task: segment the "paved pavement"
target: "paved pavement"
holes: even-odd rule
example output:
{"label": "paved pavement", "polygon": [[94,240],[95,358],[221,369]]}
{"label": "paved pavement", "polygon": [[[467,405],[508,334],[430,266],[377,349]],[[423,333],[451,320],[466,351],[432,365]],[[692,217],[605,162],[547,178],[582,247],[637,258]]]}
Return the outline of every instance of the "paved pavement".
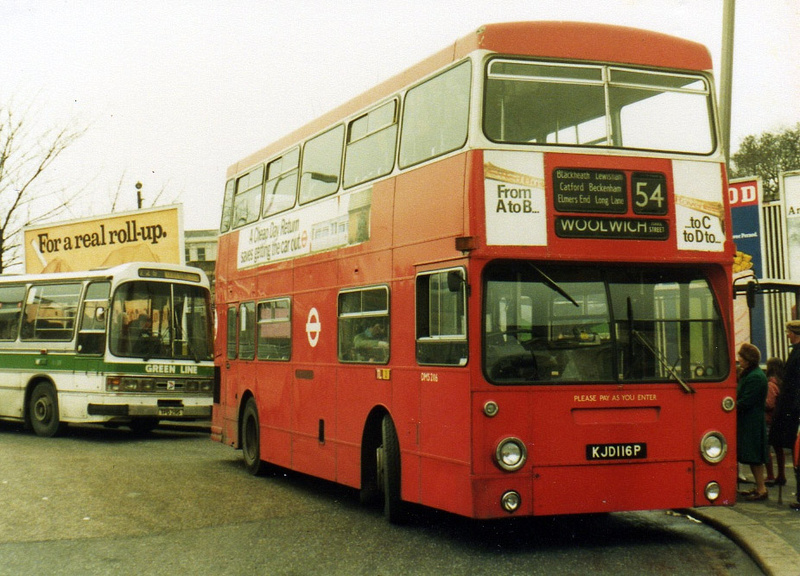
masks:
{"label": "paved pavement", "polygon": [[[689,510],[688,514],[711,525],[734,541],[748,553],[768,576],[800,576],[800,511],[792,510],[789,505],[796,501],[797,488],[792,467],[786,466],[787,484],[781,488],[776,486],[769,488],[769,499],[765,501],[753,502],[744,501],[742,496],[734,507],[708,508],[696,508]],[[754,486],[750,483],[741,483],[739,489],[748,490]]]}

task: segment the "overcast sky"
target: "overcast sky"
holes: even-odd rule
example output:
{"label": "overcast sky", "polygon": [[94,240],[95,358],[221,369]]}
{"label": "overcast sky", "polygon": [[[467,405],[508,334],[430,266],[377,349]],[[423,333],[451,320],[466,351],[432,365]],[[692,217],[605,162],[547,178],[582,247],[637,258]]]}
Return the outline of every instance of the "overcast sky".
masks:
{"label": "overcast sky", "polygon": [[[87,189],[86,200],[72,209],[69,219],[104,214],[122,178],[123,210],[135,209],[135,182],[142,181],[146,207],[159,190],[166,190],[161,202],[183,202],[185,229],[217,228],[226,169],[231,164],[486,23],[523,20],[574,20],[619,24],[655,30],[701,42],[710,49],[719,76],[723,0],[393,0],[316,1],[312,0],[171,0],[117,2],[108,0],[0,0],[0,105],[26,110],[30,104],[43,127],[60,127],[70,122],[89,127],[85,135],[69,149],[57,166],[59,181]],[[732,151],[745,136],[800,123],[800,3],[796,0],[736,0]]]}

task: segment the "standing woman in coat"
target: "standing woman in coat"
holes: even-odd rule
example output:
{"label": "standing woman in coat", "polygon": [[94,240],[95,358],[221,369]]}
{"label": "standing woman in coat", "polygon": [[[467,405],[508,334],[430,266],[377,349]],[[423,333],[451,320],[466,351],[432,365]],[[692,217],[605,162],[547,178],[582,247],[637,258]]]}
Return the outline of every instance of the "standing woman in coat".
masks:
{"label": "standing woman in coat", "polygon": [[737,385],[737,460],[741,463],[750,465],[755,481],[756,486],[754,490],[742,493],[746,500],[753,501],[767,500],[769,494],[765,482],[765,466],[768,456],[768,449],[765,413],[765,405],[768,389],[767,378],[759,366],[760,354],[758,348],[745,342],[740,348],[738,354],[740,373]]}

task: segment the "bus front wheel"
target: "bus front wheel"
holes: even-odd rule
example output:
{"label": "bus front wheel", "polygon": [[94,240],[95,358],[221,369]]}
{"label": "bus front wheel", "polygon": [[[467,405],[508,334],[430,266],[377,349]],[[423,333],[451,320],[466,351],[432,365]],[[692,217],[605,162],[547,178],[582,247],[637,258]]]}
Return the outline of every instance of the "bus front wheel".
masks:
{"label": "bus front wheel", "polygon": [[396,430],[391,418],[387,415],[382,420],[382,445],[377,449],[378,483],[383,490],[384,502],[384,517],[393,524],[403,524],[406,520],[405,506],[401,499],[401,466],[399,442]]}
{"label": "bus front wheel", "polygon": [[241,443],[245,466],[248,471],[254,475],[260,475],[264,473],[266,467],[260,456],[260,429],[257,405],[255,399],[251,397],[247,401],[242,417],[241,432]]}
{"label": "bus front wheel", "polygon": [[44,437],[52,437],[57,435],[63,429],[63,425],[60,421],[57,394],[52,384],[45,382],[41,382],[34,387],[29,404],[29,420],[35,434]]}

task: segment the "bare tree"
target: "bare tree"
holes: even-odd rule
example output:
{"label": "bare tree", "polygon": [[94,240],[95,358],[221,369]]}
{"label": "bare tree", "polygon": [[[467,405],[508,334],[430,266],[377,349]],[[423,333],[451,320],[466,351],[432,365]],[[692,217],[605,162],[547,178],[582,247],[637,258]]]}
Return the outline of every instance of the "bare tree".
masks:
{"label": "bare tree", "polygon": [[21,240],[23,228],[57,216],[81,193],[69,192],[61,185],[48,180],[50,167],[69,146],[85,133],[85,129],[67,127],[38,130],[32,120],[34,116],[31,107],[18,115],[12,106],[0,107],[0,274],[10,266],[21,263],[22,259]]}

